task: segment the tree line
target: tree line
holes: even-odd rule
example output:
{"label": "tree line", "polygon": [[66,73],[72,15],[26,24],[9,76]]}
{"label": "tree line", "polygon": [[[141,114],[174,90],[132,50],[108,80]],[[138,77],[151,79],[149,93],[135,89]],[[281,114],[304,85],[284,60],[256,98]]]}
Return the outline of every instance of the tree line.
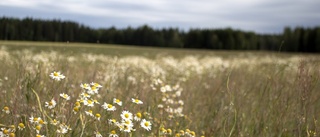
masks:
{"label": "tree line", "polygon": [[182,48],[209,49],[238,50],[268,50],[277,51],[300,52],[320,52],[320,27],[308,28],[299,27],[293,28],[285,27],[282,34],[259,34],[247,31],[235,30],[230,28],[220,29],[190,29],[188,32],[173,28],[154,29],[146,25],[135,28],[129,27],[122,29],[118,29],[114,27],[95,29],[72,21],[50,20],[45,20],[29,18],[22,19],[7,17],[0,17],[0,40],[20,40],[31,41],[74,42],[99,43],[132,45],[149,46],[163,47]]}

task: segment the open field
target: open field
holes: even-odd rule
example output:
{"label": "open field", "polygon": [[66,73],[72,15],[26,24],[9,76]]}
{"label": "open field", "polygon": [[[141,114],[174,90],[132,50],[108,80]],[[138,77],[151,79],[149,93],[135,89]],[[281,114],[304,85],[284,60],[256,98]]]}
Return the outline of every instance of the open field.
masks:
{"label": "open field", "polygon": [[[48,137],[65,136],[81,136],[85,137],[98,135],[107,136],[111,135],[140,137],[145,136],[204,136],[208,137],[217,136],[249,137],[266,136],[318,136],[320,129],[320,109],[320,55],[265,52],[231,51],[217,51],[187,50],[135,47],[112,45],[72,43],[48,43],[0,41],[0,92],[1,96],[0,101],[0,125],[1,129],[0,136],[13,135],[20,137],[43,135]],[[61,72],[65,79],[58,74],[50,76],[54,71]],[[125,112],[137,118],[126,118]],[[123,103],[114,102],[114,98]],[[118,122],[109,122],[113,118]],[[144,103],[139,105],[138,100]]]}

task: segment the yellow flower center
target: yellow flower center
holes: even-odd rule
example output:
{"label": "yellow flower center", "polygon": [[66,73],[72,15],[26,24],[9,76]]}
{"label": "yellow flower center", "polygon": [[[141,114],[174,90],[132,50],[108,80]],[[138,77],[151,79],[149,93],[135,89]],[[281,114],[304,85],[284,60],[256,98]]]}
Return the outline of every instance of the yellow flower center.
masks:
{"label": "yellow flower center", "polygon": [[9,107],[4,107],[3,109],[6,111],[10,110],[9,109]]}
{"label": "yellow flower center", "polygon": [[38,118],[34,118],[33,120],[34,122],[38,121]]}
{"label": "yellow flower center", "polygon": [[55,76],[59,76],[60,75],[56,72],[55,71],[53,75]]}
{"label": "yellow flower center", "polygon": [[83,84],[83,87],[86,87],[84,88],[88,87],[88,84]]}
{"label": "yellow flower center", "polygon": [[91,104],[94,103],[90,100],[86,101],[89,103],[87,104]]}
{"label": "yellow flower center", "polygon": [[14,133],[10,133],[9,136],[10,137],[15,137],[15,134]]}
{"label": "yellow flower center", "polygon": [[53,102],[51,100],[49,103],[49,106],[53,106]]}
{"label": "yellow flower center", "polygon": [[76,112],[80,111],[79,110],[79,107],[75,107],[72,109]]}
{"label": "yellow flower center", "polygon": [[135,99],[135,102],[138,103],[140,101],[137,99]]}
{"label": "yellow flower center", "polygon": [[114,134],[112,135],[116,134],[115,130],[113,130],[109,133],[112,134]]}
{"label": "yellow flower center", "polygon": [[116,99],[116,103],[120,103],[120,100],[118,99]]}
{"label": "yellow flower center", "polygon": [[6,129],[4,129],[3,132],[4,134],[8,134],[10,132]]}
{"label": "yellow flower center", "polygon": [[25,125],[23,123],[19,123],[18,127],[19,126],[21,128],[25,128]]}
{"label": "yellow flower center", "polygon": [[45,124],[43,120],[41,120],[40,119],[39,124]]}
{"label": "yellow flower center", "polygon": [[161,130],[162,132],[166,132],[166,129],[162,127]]}
{"label": "yellow flower center", "polygon": [[37,128],[35,129],[39,131],[41,128],[40,124],[39,126],[38,124],[35,128]]}
{"label": "yellow flower center", "polygon": [[97,112],[96,117],[100,118],[98,117],[100,117],[102,116],[98,113]]}
{"label": "yellow flower center", "polygon": [[108,104],[108,108],[112,108],[113,106],[114,105]]}
{"label": "yellow flower center", "polygon": [[150,124],[149,122],[145,122],[144,124],[147,128]]}
{"label": "yellow flower center", "polygon": [[91,90],[96,90],[96,88],[97,87],[93,86],[92,85]]}
{"label": "yellow flower center", "polygon": [[76,101],[75,106],[80,106],[80,104],[81,103],[77,102]]}
{"label": "yellow flower center", "polygon": [[142,116],[140,112],[139,112],[135,115],[139,118],[141,118],[141,116]]}
{"label": "yellow flower center", "polygon": [[129,114],[127,112],[124,116],[127,118],[129,118]]}

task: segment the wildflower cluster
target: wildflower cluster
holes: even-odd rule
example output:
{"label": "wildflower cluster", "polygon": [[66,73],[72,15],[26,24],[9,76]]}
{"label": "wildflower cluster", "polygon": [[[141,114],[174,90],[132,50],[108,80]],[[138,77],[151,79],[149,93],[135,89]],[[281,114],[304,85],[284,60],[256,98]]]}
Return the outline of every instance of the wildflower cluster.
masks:
{"label": "wildflower cluster", "polygon": [[157,106],[160,112],[166,119],[167,117],[167,121],[161,121],[163,122],[158,121],[161,126],[159,128],[161,136],[162,135],[167,136],[167,135],[171,136],[173,135],[177,137],[183,136],[190,137],[195,137],[195,132],[188,129],[184,130],[178,129],[165,128],[166,125],[171,126],[175,124],[175,125],[179,125],[179,120],[174,120],[177,119],[182,118],[186,118],[187,116],[183,114],[184,101],[180,98],[182,94],[183,89],[181,88],[179,84],[174,85],[174,86],[167,84],[160,79],[154,79],[151,85],[150,85],[152,89],[153,90],[160,94],[160,102]]}
{"label": "wildflower cluster", "polygon": [[[146,130],[149,131],[151,130],[152,125],[151,121],[150,121],[145,118],[143,118],[141,112],[138,112],[134,114],[131,112],[127,110],[122,110],[121,114],[120,115],[120,120],[116,120],[115,118],[108,119],[110,125],[117,129],[118,131],[126,133],[130,133],[136,131],[135,127],[137,127],[137,126]],[[132,103],[139,105],[144,103],[141,101],[142,100],[131,98]],[[118,99],[114,98],[113,101],[114,104],[116,104],[121,107],[123,102]],[[107,104],[108,107],[103,106],[103,108],[107,110],[109,109],[114,107],[116,107],[110,104]],[[109,135],[115,137],[116,130],[112,130]],[[114,108],[112,111],[113,111],[116,109]]]}
{"label": "wildflower cluster", "polygon": [[179,130],[175,132],[177,133],[173,134],[173,132],[170,128],[166,129],[163,127],[161,128],[160,129],[160,134],[163,135],[171,135],[169,136],[174,135],[176,137],[183,137],[181,136],[190,137],[195,137],[196,135],[196,133],[195,132],[188,129],[183,130]]}
{"label": "wildflower cluster", "polygon": [[[1,130],[0,133],[0,137],[15,137],[16,135],[16,127],[15,125],[11,125],[7,126],[3,125],[0,123]],[[6,107],[3,107],[2,112],[3,112],[7,115],[10,114],[10,108],[8,106],[4,106]],[[19,123],[17,126],[18,130],[20,131],[24,129],[25,129],[25,125],[23,123]]]}
{"label": "wildflower cluster", "polygon": [[0,137],[15,137],[15,126],[11,126],[10,128],[1,128],[0,135]]}
{"label": "wildflower cluster", "polygon": [[[103,86],[95,82],[85,83],[80,84],[81,91],[78,95],[72,94],[70,96],[69,92],[55,92],[50,95],[50,99],[41,102],[42,98],[40,98],[36,91],[32,91],[37,98],[37,102],[39,105],[39,112],[34,112],[28,117],[27,124],[32,134],[37,137],[54,136],[69,136],[73,135],[88,136],[94,135],[97,137],[109,136],[110,137],[118,137],[127,134],[134,134],[138,129],[138,133],[145,132],[150,132],[149,134],[153,135],[157,134],[157,129],[156,132],[152,132],[152,126],[154,126],[153,118],[149,113],[142,109],[145,103],[137,97],[132,97],[122,100],[114,96],[111,100],[97,101],[101,98],[100,91],[103,87]],[[168,113],[168,118],[170,119],[183,116],[182,112],[183,108],[183,101],[179,100],[182,90],[179,85],[173,86],[167,85],[159,79],[152,85],[160,91],[161,95],[161,104],[158,105],[159,109],[163,110]],[[1,128],[0,137],[15,136],[16,130],[15,128]],[[59,72],[54,72],[49,75],[53,80],[62,81],[66,77]],[[25,126],[24,122],[17,125],[19,131],[24,132]],[[11,112],[9,107],[5,106],[2,110],[5,114],[10,114]],[[163,130],[163,134],[168,134],[172,135],[172,129],[167,129]],[[110,123],[107,129],[98,128],[104,125],[105,122]],[[72,123],[70,119],[76,119],[77,123]],[[85,130],[90,128],[92,132],[90,133]],[[71,110],[65,109],[71,107]],[[78,98],[72,98],[76,96]]]}
{"label": "wildflower cluster", "polygon": [[46,123],[47,125],[47,122],[43,119],[40,117],[35,117],[31,116],[29,119],[29,121],[33,128],[36,132],[38,134],[39,134],[42,128]]}
{"label": "wildflower cluster", "polygon": [[[120,132],[125,132],[129,133],[137,130],[134,127],[134,123],[136,123],[140,124],[140,127],[146,129],[144,130],[150,131],[151,129],[151,122],[145,119],[142,119],[141,121],[141,114],[139,111],[137,114],[133,115],[131,112],[125,110],[120,114],[121,120],[119,122],[115,119],[109,119],[109,124],[115,127],[117,127]],[[111,131],[111,132],[115,133],[115,130]]]}
{"label": "wildflower cluster", "polygon": [[[58,98],[53,97],[49,100],[44,102],[44,106],[45,110],[39,114],[41,116],[29,116],[29,122],[36,136],[44,136],[43,134],[48,132],[48,126],[55,129],[55,134],[66,135],[70,135],[70,133],[74,129],[70,127],[73,123],[66,124],[70,121],[64,116],[66,111],[64,108],[69,105],[73,106],[72,113],[71,117],[74,117],[80,121],[82,127],[81,130],[75,131],[82,136],[85,135],[90,135],[90,133],[84,132],[87,127],[95,127],[93,134],[97,137],[102,137],[103,135],[107,135],[110,137],[117,137],[121,134],[130,134],[140,128],[146,131],[151,131],[152,127],[151,117],[145,111],[143,116],[141,111],[136,109],[136,113],[132,113],[123,106],[124,103],[118,98],[114,98],[110,101],[98,101],[101,97],[100,93],[99,95],[100,90],[103,86],[95,82],[85,83],[80,84],[81,91],[76,99],[72,99],[72,97],[67,94],[67,92],[59,94]],[[128,108],[134,108],[134,106],[143,105],[143,101],[137,98],[130,98],[130,100]],[[63,80],[65,76],[59,72],[54,72],[49,75],[52,79],[59,81]],[[110,125],[109,131],[99,129],[99,125],[105,122],[103,121],[107,121]],[[2,109],[4,112],[8,113],[10,112],[8,106]],[[24,125],[19,125],[19,129],[24,129]],[[74,103],[70,102],[72,100],[76,101]],[[37,97],[39,95],[34,91]],[[75,127],[79,126],[76,123]],[[7,133],[7,130],[4,131]]]}
{"label": "wildflower cluster", "polygon": [[165,112],[167,112],[168,116],[169,119],[176,117],[182,117],[185,115],[181,112],[183,112],[184,101],[180,99],[181,94],[183,90],[180,86],[181,85],[177,84],[174,86],[168,85],[170,84],[165,84],[162,80],[158,79],[154,79],[152,85],[151,83],[151,88],[156,91],[159,91],[161,94],[161,103],[157,105],[159,109],[164,109]]}

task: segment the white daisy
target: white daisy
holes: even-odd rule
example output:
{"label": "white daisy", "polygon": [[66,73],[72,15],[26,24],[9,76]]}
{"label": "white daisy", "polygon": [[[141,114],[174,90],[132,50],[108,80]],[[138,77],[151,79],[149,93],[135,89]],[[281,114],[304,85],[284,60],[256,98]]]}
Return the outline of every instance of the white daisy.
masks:
{"label": "white daisy", "polygon": [[37,134],[36,137],[45,137],[47,136],[43,135]]}
{"label": "white daisy", "polygon": [[61,93],[60,96],[61,97],[67,100],[70,100],[70,96],[64,93]]}
{"label": "white daisy", "polygon": [[96,131],[95,131],[94,135],[95,133],[95,137],[103,137],[100,132]]}
{"label": "white daisy", "polygon": [[84,92],[80,94],[80,98],[83,99],[91,98],[90,97],[90,95],[86,93],[84,93]]}
{"label": "white daisy", "polygon": [[118,135],[117,135],[115,130],[113,130],[109,133],[109,137],[118,137]]}
{"label": "white daisy", "polygon": [[101,117],[101,116],[98,112],[95,116],[95,117],[99,122]]}
{"label": "white daisy", "polygon": [[56,124],[57,126],[60,122],[55,119],[51,120],[50,124],[51,122],[51,124],[56,126]]}
{"label": "white daisy", "polygon": [[19,123],[18,125],[18,129],[21,130],[22,130],[26,127],[25,126],[23,123]]}
{"label": "white daisy", "polygon": [[65,134],[68,133],[69,130],[73,130],[71,128],[63,123],[64,124],[60,124],[57,130],[57,133],[61,134]]}
{"label": "white daisy", "polygon": [[120,115],[122,119],[127,120],[132,120],[133,116],[131,115],[133,114],[128,111],[122,111],[121,115]]}
{"label": "white daisy", "polygon": [[141,100],[132,98],[132,102],[138,104],[143,104],[143,102]]}
{"label": "white daisy", "polygon": [[122,101],[118,100],[120,99],[114,98],[113,101],[113,103],[118,104],[120,106],[122,106]]}
{"label": "white daisy", "polygon": [[135,114],[137,115],[134,116],[134,120],[139,121],[141,120],[142,114],[139,112]]}
{"label": "white daisy", "polygon": [[10,129],[5,128],[1,128],[1,129],[0,133],[1,137],[8,137],[10,132]]}
{"label": "white daisy", "polygon": [[53,109],[56,105],[56,101],[53,99],[49,102],[45,102],[45,107],[50,108],[48,109]]}
{"label": "white daisy", "polygon": [[30,123],[34,123],[38,124],[41,119],[42,118],[38,117],[39,118],[31,116],[29,119]]}
{"label": "white daisy", "polygon": [[98,90],[100,89],[94,86],[91,86],[87,91],[87,93],[93,95],[94,94],[98,94]]}
{"label": "white daisy", "polygon": [[1,110],[7,114],[11,113],[10,112],[10,111],[9,107],[6,106]]}
{"label": "white daisy", "polygon": [[88,89],[86,90],[90,89],[90,88],[89,84],[85,83],[83,84],[81,84],[80,87],[84,89]]}
{"label": "white daisy", "polygon": [[124,132],[128,132],[128,133],[132,131],[134,131],[133,126],[130,126],[124,125],[124,129],[123,130]]}
{"label": "white daisy", "polygon": [[119,130],[124,132],[128,132],[128,133],[135,130],[134,128],[133,130],[133,126],[128,126],[122,123],[118,125]]}
{"label": "white daisy", "polygon": [[116,119],[108,119],[108,123],[111,124],[118,125],[118,121],[117,123]]}
{"label": "white daisy", "polygon": [[93,101],[89,99],[85,99],[83,103],[84,103],[84,105],[91,107],[95,106],[94,105],[94,101]]}
{"label": "white daisy", "polygon": [[195,132],[193,131],[191,131],[187,129],[185,133],[186,136],[191,137],[195,137]]}
{"label": "white daisy", "polygon": [[132,121],[130,120],[122,120],[121,123],[122,124],[125,126],[133,127],[134,126]]}
{"label": "white daisy", "polygon": [[39,134],[42,127],[42,125],[40,124],[37,125],[33,128],[35,129],[37,134]]}
{"label": "white daisy", "polygon": [[103,87],[101,85],[97,83],[92,82],[89,84],[98,88],[99,88]]}
{"label": "white daisy", "polygon": [[151,130],[151,124],[152,126],[151,122],[144,119],[143,119],[140,124],[141,126],[142,127],[148,131]]}
{"label": "white daisy", "polygon": [[59,81],[65,78],[65,76],[59,72],[55,72],[55,71],[49,75],[52,79]]}
{"label": "white daisy", "polygon": [[111,104],[110,104],[103,102],[105,103],[101,106],[108,111],[115,111],[116,109],[116,107]]}
{"label": "white daisy", "polygon": [[87,110],[89,111],[85,111],[86,114],[92,117],[94,117],[93,112],[92,114],[92,110]]}

